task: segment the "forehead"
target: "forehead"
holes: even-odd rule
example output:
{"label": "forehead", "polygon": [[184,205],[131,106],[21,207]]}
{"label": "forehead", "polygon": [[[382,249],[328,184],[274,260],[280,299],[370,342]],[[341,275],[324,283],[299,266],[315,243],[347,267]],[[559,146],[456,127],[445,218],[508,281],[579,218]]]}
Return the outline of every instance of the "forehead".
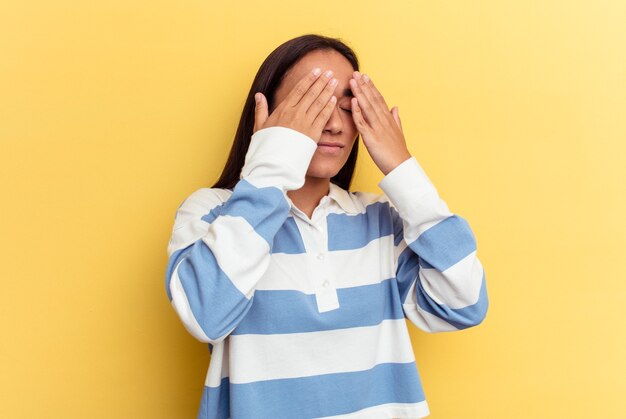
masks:
{"label": "forehead", "polygon": [[320,50],[316,50],[307,54],[298,61],[285,75],[284,82],[286,85],[293,86],[315,67],[319,67],[323,72],[329,69],[333,71],[333,77],[337,78],[340,82],[349,80],[352,76],[353,68],[350,62],[341,54],[333,50],[324,51]]}

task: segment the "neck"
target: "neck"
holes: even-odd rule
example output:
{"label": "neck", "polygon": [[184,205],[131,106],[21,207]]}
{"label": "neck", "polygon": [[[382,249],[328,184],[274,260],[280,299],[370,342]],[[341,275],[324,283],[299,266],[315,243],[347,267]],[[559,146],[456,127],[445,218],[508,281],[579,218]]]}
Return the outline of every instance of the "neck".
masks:
{"label": "neck", "polygon": [[314,178],[306,177],[304,185],[300,189],[288,191],[287,194],[296,207],[307,215],[310,219],[314,210],[319,204],[320,200],[329,193],[330,178]]}

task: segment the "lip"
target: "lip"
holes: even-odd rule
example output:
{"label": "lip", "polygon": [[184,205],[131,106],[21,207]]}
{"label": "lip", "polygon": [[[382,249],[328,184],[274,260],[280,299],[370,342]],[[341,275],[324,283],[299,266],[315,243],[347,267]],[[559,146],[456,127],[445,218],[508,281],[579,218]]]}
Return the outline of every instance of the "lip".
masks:
{"label": "lip", "polygon": [[317,149],[322,153],[332,155],[336,155],[340,153],[342,148],[343,148],[343,145],[337,143],[321,142],[318,145]]}
{"label": "lip", "polygon": [[343,145],[339,143],[335,143],[322,141],[320,142],[318,142],[318,146],[335,147],[343,148]]}

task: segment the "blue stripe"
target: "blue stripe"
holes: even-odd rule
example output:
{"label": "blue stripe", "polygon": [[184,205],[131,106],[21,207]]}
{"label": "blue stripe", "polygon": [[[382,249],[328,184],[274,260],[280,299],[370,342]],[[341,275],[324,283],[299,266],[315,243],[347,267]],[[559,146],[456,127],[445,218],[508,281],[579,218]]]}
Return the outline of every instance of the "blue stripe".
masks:
{"label": "blue stripe", "polygon": [[472,252],[476,250],[476,242],[473,234],[466,220],[456,215],[452,215],[421,233],[418,238],[409,244],[412,250],[420,256],[423,261],[422,265],[430,267],[442,272],[455,264]]}
{"label": "blue stripe", "polygon": [[463,329],[478,325],[485,318],[488,307],[488,299],[486,289],[485,272],[483,271],[482,281],[478,301],[471,305],[462,308],[452,309],[445,305],[437,304],[427,293],[422,286],[421,281],[417,281],[416,291],[417,295],[417,301],[420,308],[442,319],[451,324],[458,329]]}
{"label": "blue stripe", "polygon": [[214,256],[208,247],[202,240],[198,240],[186,249],[184,257],[178,266],[178,275],[190,305],[193,314],[202,329],[209,338],[215,340],[224,335],[240,322],[252,305],[252,299],[248,300],[235,286],[232,282],[219,267]]}
{"label": "blue stripe", "polygon": [[293,217],[288,217],[279,230],[274,238],[272,250],[272,253],[278,253],[297,254],[306,253],[306,252],[302,237],[295,221]]}
{"label": "blue stripe", "polygon": [[419,258],[419,264],[421,268],[430,269],[436,269],[422,258]]}
{"label": "blue stripe", "polygon": [[394,237],[394,246],[398,246],[401,241],[403,240],[404,236],[403,225],[403,221],[399,215],[396,209],[390,206],[390,210],[392,218]]}
{"label": "blue stripe", "polygon": [[228,419],[230,416],[230,409],[229,407],[230,399],[229,395],[230,391],[229,381],[228,377],[221,378],[220,387],[212,387],[204,386],[201,402],[197,418],[200,419]]}
{"label": "blue stripe", "polygon": [[[418,403],[426,400],[415,362],[408,363],[384,363],[365,371],[325,374],[317,376],[270,380],[241,384],[232,384],[224,377],[219,388],[206,387],[201,406],[207,406],[214,401],[216,406],[200,412],[199,419],[223,419],[229,416],[235,418],[276,419],[294,418],[302,419],[346,414],[386,403]],[[225,398],[225,387],[229,387],[230,403],[230,412],[225,411],[228,402]]]}
{"label": "blue stripe", "polygon": [[187,252],[190,246],[176,251],[169,257],[168,264],[166,270],[166,279],[165,283],[167,296],[170,302],[172,301],[172,297],[171,293],[170,288],[171,277],[174,269],[180,260]]}
{"label": "blue stripe", "polygon": [[318,311],[315,295],[308,295],[298,291],[288,290],[256,290],[254,296],[254,303],[246,316],[232,333],[233,335],[244,334],[276,334],[297,333],[376,325],[386,319],[402,319],[404,316],[394,277],[376,284],[337,289],[340,308],[322,313]]}
{"label": "blue stripe", "polygon": [[242,178],[235,186],[232,194],[226,202],[213,208],[208,214],[205,215],[200,218],[210,224],[221,215],[238,216],[243,218],[252,226],[256,233],[265,239],[271,247],[276,233],[284,222],[288,215],[290,207],[284,196],[283,192],[279,188],[271,186],[272,187],[257,188]]}
{"label": "blue stripe", "polygon": [[[401,253],[398,258],[398,265],[397,270],[400,272],[406,271],[408,272],[401,277],[408,275],[410,276],[414,274],[408,271],[415,268],[414,264],[419,264],[419,268],[429,268],[433,269],[435,268],[423,259],[418,256],[411,248],[412,247],[407,246]],[[412,277],[415,279],[417,272],[413,272],[416,274]]]}
{"label": "blue stripe", "polygon": [[373,240],[394,233],[394,228],[390,211],[390,207],[388,202],[377,202],[366,206],[366,212],[357,215],[339,214],[332,213],[327,216],[328,237],[328,251],[358,249],[363,247]]}
{"label": "blue stripe", "polygon": [[418,276],[419,270],[420,270],[419,257],[414,253],[410,247],[406,247],[399,256],[396,271],[396,278],[398,285],[398,289],[400,296],[400,301],[405,302],[409,289]]}

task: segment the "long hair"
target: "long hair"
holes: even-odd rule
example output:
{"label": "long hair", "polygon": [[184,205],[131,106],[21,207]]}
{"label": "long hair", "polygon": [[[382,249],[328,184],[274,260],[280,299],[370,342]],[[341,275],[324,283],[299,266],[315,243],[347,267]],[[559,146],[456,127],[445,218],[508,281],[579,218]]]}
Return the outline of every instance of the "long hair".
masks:
{"label": "long hair", "polygon": [[[269,112],[274,108],[274,96],[285,73],[300,59],[310,52],[316,50],[334,50],[341,54],[351,63],[354,70],[359,70],[359,64],[355,52],[338,38],[332,38],[314,34],[306,34],[287,41],[275,49],[263,62],[256,75],[248,94],[230,152],[221,175],[212,187],[217,188],[233,189],[240,178],[240,174],[245,162],[245,157],[249,148],[255,120],[255,105],[254,94],[261,91],[267,99]],[[345,164],[335,176],[331,178],[331,182],[349,191],[357,160],[359,137],[357,136],[350,154]]]}

